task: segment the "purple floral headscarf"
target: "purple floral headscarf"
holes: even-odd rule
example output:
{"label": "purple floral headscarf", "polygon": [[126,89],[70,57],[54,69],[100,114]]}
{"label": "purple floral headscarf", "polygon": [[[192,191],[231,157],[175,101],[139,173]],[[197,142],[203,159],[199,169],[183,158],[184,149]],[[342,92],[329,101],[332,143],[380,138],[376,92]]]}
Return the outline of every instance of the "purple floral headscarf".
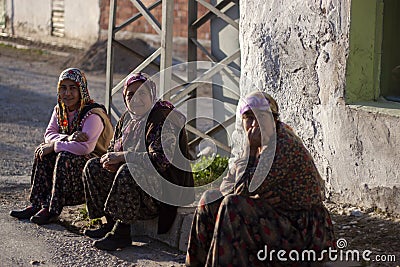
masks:
{"label": "purple floral headscarf", "polygon": [[127,90],[128,86],[129,86],[135,82],[143,82],[143,86],[145,86],[150,89],[149,90],[151,95],[152,101],[154,104],[157,100],[156,91],[156,84],[151,80],[147,74],[140,72],[136,73],[133,73],[128,75],[124,83],[123,98],[125,105],[128,109],[128,103],[125,102],[125,98],[127,93]]}

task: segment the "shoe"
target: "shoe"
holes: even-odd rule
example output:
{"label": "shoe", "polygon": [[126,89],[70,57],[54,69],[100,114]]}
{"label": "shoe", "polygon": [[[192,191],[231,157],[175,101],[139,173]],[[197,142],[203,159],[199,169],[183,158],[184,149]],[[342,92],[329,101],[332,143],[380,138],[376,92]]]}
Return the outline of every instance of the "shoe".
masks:
{"label": "shoe", "polygon": [[40,211],[30,218],[30,221],[33,223],[40,225],[48,224],[57,221],[58,217],[58,215],[49,212],[48,208],[44,208],[40,210]]}
{"label": "shoe", "polygon": [[10,211],[10,216],[14,217],[18,219],[28,219],[30,218],[37,213],[40,209],[32,206],[29,206],[24,209],[20,210],[14,210]]}
{"label": "shoe", "polygon": [[111,232],[107,233],[106,236],[99,240],[95,241],[94,240],[93,246],[99,249],[104,250],[112,251],[126,247],[131,245],[132,243],[131,237],[130,234],[130,225],[128,224],[124,224],[118,221],[114,224],[114,226]]}
{"label": "shoe", "polygon": [[93,242],[93,246],[99,249],[104,250],[111,251],[115,251],[115,250],[130,246],[132,242],[130,235],[129,237],[125,236],[126,237],[119,236],[112,232],[110,232],[106,234],[106,236],[99,240],[97,240]]}
{"label": "shoe", "polygon": [[83,232],[84,234],[85,235],[92,238],[102,238],[106,236],[106,234],[112,231],[114,224],[112,223],[101,224],[100,228],[96,229],[87,229]]}

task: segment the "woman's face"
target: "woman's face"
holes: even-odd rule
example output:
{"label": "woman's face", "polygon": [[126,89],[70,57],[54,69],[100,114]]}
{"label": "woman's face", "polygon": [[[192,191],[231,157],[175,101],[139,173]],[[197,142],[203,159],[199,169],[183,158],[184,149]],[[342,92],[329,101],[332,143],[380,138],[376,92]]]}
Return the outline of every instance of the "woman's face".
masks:
{"label": "woman's face", "polygon": [[59,91],[60,96],[61,100],[68,109],[70,111],[72,111],[78,109],[80,105],[80,97],[81,99],[80,93],[80,89],[75,82],[69,79],[66,79],[61,81]]}
{"label": "woman's face", "polygon": [[[242,115],[242,120],[243,126],[245,131],[248,132],[253,129],[259,128],[259,131],[252,131],[261,134],[260,140],[263,140],[263,144],[269,143],[268,142],[268,141],[272,136],[274,133],[275,126],[272,114],[268,111],[255,110],[255,114],[252,110],[249,110]],[[250,142],[253,140],[249,140]]]}
{"label": "woman's face", "polygon": [[127,87],[127,91],[125,97],[125,103],[127,104],[127,108],[134,114],[140,116],[144,115],[145,114],[152,108],[153,104],[151,95],[148,88],[146,86],[142,86],[144,82],[138,81],[133,83]]}

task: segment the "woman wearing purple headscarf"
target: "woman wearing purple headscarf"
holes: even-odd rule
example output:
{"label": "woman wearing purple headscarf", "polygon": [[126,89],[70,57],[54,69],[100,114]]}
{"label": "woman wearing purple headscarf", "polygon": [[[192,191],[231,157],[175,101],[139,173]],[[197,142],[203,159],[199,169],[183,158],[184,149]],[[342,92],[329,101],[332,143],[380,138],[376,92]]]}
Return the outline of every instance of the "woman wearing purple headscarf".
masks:
{"label": "woman wearing purple headscarf", "polygon": [[[201,198],[193,220],[186,259],[186,266],[299,266],[308,265],[312,259],[305,263],[302,259],[291,261],[304,250],[315,250],[318,259],[322,251],[333,245],[333,228],[329,214],[322,202],[321,189],[321,178],[314,164],[313,158],[291,128],[279,120],[278,105],[270,95],[260,92],[254,92],[246,96],[239,108],[246,141],[240,155],[224,178],[219,190],[206,191]],[[278,250],[280,258],[276,258]],[[288,256],[291,251],[293,258]]]}
{"label": "woman wearing purple headscarf", "polygon": [[85,200],[83,191],[82,172],[87,160],[95,156],[101,156],[106,152],[106,148],[112,137],[112,126],[105,109],[102,105],[96,103],[90,98],[85,75],[78,68],[70,68],[65,70],[60,74],[57,88],[58,96],[58,103],[54,109],[44,136],[45,140],[35,151],[35,156],[31,179],[31,193],[29,198],[31,205],[24,209],[11,211],[10,215],[19,219],[29,219],[36,224],[45,224],[55,221],[62,210],[64,206],[82,204]]}
{"label": "woman wearing purple headscarf", "polygon": [[[94,247],[105,250],[114,250],[131,245],[130,224],[140,220],[151,219],[158,216],[158,233],[164,233],[169,230],[176,216],[177,207],[161,202],[156,194],[168,194],[162,184],[163,179],[173,184],[188,187],[193,187],[193,178],[188,166],[181,168],[174,164],[179,157],[188,165],[188,147],[185,127],[185,118],[170,102],[157,100],[155,83],[144,73],[133,73],[127,77],[124,84],[123,97],[126,108],[126,112],[120,118],[115,128],[114,135],[107,153],[100,158],[90,160],[85,167],[83,176],[88,214],[90,218],[99,218],[105,216],[107,223],[102,225],[99,229],[87,230],[83,233],[89,237],[101,239],[94,242]],[[190,204],[194,199],[189,196],[185,202]]]}

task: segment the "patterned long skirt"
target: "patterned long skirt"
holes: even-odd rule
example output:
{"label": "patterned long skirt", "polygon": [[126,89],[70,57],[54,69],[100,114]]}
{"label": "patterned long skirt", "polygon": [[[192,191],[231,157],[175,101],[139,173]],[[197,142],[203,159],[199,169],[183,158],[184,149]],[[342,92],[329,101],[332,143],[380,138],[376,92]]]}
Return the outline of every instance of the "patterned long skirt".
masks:
{"label": "patterned long skirt", "polygon": [[63,151],[58,153],[51,153],[44,156],[42,160],[35,157],[31,177],[31,191],[29,199],[33,206],[40,208],[41,207],[49,207],[50,212],[57,214],[61,213],[64,206],[78,205],[85,203],[85,197],[83,192],[82,173],[84,167],[90,156],[86,155],[82,156]]}
{"label": "patterned long skirt", "polygon": [[98,218],[106,215],[111,217],[115,220],[119,220],[127,224],[132,223],[138,220],[142,220],[151,219],[157,217],[159,210],[159,202],[144,191],[136,182],[132,175],[147,177],[148,173],[145,169],[139,166],[128,168],[128,164],[123,164],[116,173],[110,172],[103,168],[99,158],[95,158],[88,161],[85,167],[83,176],[88,213],[90,218]]}
{"label": "patterned long skirt", "polygon": [[273,250],[278,251],[282,250],[286,251],[286,259],[291,251],[297,251],[301,254],[301,250],[315,250],[317,253],[334,245],[333,228],[328,211],[322,206],[306,211],[283,211],[272,207],[262,199],[252,199],[233,194],[225,196],[214,202],[207,204],[209,199],[215,199],[215,194],[221,195],[220,191],[213,190],[205,192],[201,199],[193,220],[186,259],[186,266],[309,266],[312,262],[298,261],[278,261],[275,255],[267,254]]}

